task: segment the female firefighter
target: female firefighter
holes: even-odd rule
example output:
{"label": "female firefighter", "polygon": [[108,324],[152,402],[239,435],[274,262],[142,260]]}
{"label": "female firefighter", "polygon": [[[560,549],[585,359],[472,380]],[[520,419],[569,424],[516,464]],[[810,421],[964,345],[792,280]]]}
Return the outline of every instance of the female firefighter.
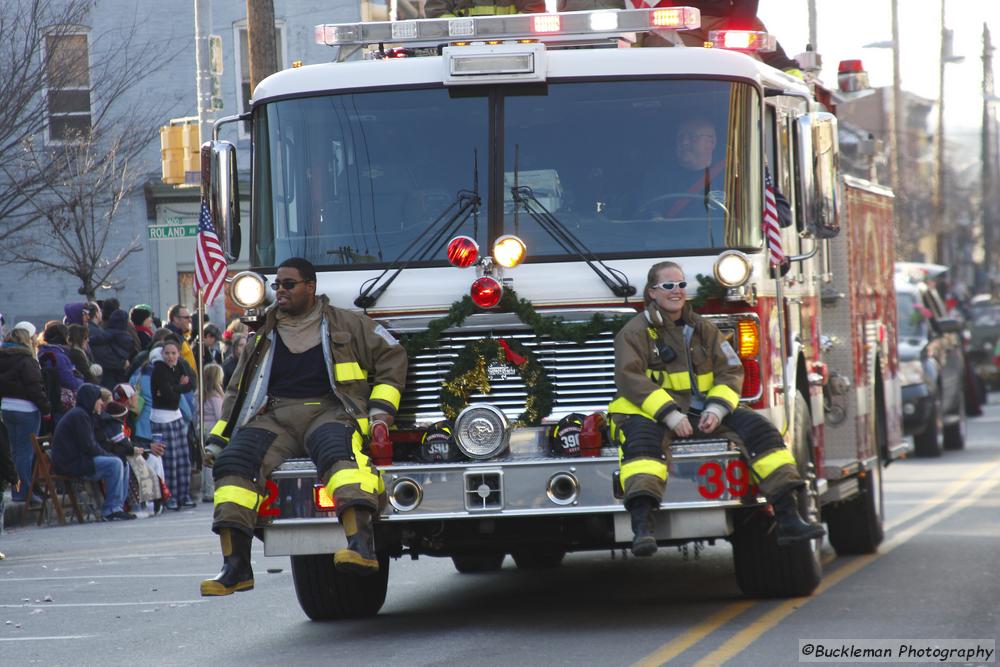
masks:
{"label": "female firefighter", "polygon": [[821,525],[808,523],[799,516],[795,492],[805,486],[792,456],[775,426],[752,410],[738,406],[744,371],[737,355],[717,327],[695,313],[685,299],[686,280],[681,266],[666,260],[650,267],[644,292],[645,310],[627,323],[615,338],[615,376],[617,393],[609,408],[611,439],[619,445],[620,474],[634,534],[632,552],[637,556],[651,556],[657,549],[654,514],[663,497],[667,481],[669,444],[674,437],[684,438],[699,434],[734,434],[743,445],[756,481],[775,511],[779,545],[821,537],[826,533]]}

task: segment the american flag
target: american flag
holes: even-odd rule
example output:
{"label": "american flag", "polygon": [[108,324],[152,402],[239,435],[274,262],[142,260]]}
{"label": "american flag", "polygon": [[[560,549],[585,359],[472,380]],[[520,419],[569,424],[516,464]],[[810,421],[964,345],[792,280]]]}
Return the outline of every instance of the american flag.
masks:
{"label": "american flag", "polygon": [[780,266],[785,256],[783,251],[776,199],[772,180],[770,174],[765,172],[765,202],[762,225],[764,234],[768,249],[769,262],[771,266]]}
{"label": "american flag", "polygon": [[194,287],[196,291],[204,291],[204,300],[205,306],[210,306],[221,290],[224,284],[227,271],[227,263],[213,224],[207,201],[202,201],[199,220],[194,278]]}

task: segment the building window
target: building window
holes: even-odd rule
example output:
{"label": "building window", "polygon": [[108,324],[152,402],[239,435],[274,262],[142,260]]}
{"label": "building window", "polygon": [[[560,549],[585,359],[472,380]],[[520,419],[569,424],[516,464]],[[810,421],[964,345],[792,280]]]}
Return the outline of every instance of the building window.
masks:
{"label": "building window", "polygon": [[48,139],[53,142],[62,142],[78,140],[89,135],[92,125],[90,90],[91,83],[90,76],[88,35],[84,33],[60,33],[46,35],[46,93],[48,116]]}
{"label": "building window", "polygon": [[[238,113],[241,114],[249,111],[249,102],[252,92],[251,86],[250,69],[249,43],[247,26],[245,22],[235,26],[235,35],[239,47],[236,54],[237,61],[236,65],[237,81]],[[283,21],[275,21],[275,47],[278,69],[283,69],[288,66],[285,61],[285,26]],[[240,136],[245,138],[249,136],[249,123],[240,123]]]}

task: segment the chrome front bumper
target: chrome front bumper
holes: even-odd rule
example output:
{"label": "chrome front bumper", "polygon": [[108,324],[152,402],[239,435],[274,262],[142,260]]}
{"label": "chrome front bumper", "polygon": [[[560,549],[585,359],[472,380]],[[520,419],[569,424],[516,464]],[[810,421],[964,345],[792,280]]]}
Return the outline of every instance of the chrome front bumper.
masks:
{"label": "chrome front bumper", "polygon": [[[492,520],[514,517],[555,517],[586,514],[613,514],[615,543],[628,543],[631,539],[631,527],[616,485],[618,461],[613,449],[605,449],[599,458],[564,458],[542,457],[482,462],[467,461],[441,464],[397,464],[381,468],[390,502],[380,519],[384,526],[404,526],[411,522]],[[676,540],[724,537],[733,532],[729,510],[756,504],[761,500],[751,494],[736,495],[741,487],[732,485],[726,473],[739,465],[747,475],[739,452],[726,441],[687,442],[673,447],[667,489],[657,523],[657,538],[665,540]],[[331,553],[347,544],[334,513],[315,510],[312,491],[317,481],[315,468],[309,460],[288,461],[271,475],[279,491],[270,506],[279,512],[264,529],[266,555]],[[576,492],[570,497],[553,492],[554,477]],[[419,489],[419,502],[399,503],[398,495],[413,499],[413,488]],[[408,485],[409,494],[399,494],[402,485]]]}

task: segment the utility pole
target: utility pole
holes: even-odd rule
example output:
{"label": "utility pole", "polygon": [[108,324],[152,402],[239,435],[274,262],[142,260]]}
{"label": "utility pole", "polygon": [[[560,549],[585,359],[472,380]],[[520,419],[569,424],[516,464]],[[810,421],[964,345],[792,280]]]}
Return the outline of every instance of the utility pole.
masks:
{"label": "utility pole", "polygon": [[196,86],[197,112],[199,124],[200,138],[199,144],[212,138],[212,130],[215,113],[211,98],[212,94],[210,52],[211,14],[211,0],[194,0],[195,27],[196,75]]}
{"label": "utility pole", "polygon": [[939,86],[936,143],[936,180],[934,198],[934,214],[933,227],[935,239],[935,262],[945,264],[945,215],[946,211],[945,190],[945,149],[944,124],[945,68],[946,62],[949,57],[950,38],[946,26],[946,0],[941,0],[940,20]]}
{"label": "utility pole", "polygon": [[904,105],[901,82],[899,20],[898,11],[898,0],[891,0],[891,20],[892,64],[893,68],[892,131],[890,135],[890,182],[896,195],[895,214],[894,224],[897,230],[901,229],[901,221],[900,203],[906,201],[906,197],[903,192],[905,180],[902,170],[905,163],[905,158],[901,159],[902,153],[906,148]]}
{"label": "utility pole", "polygon": [[816,0],[809,0],[808,3],[809,40],[812,50],[818,52],[819,50],[817,43],[818,39],[818,32],[817,13]]}
{"label": "utility pole", "polygon": [[993,47],[988,25],[984,22],[983,31],[983,80],[982,84],[983,96],[983,107],[981,141],[981,221],[983,241],[983,271],[986,285],[976,284],[978,289],[992,292],[994,228],[993,227],[996,208],[994,204],[996,181],[995,161],[996,147],[996,121],[994,105],[996,100],[995,96],[992,59]]}
{"label": "utility pole", "polygon": [[248,39],[250,68],[250,85],[251,95],[260,81],[278,71],[275,31],[274,5],[273,0],[246,0]]}

